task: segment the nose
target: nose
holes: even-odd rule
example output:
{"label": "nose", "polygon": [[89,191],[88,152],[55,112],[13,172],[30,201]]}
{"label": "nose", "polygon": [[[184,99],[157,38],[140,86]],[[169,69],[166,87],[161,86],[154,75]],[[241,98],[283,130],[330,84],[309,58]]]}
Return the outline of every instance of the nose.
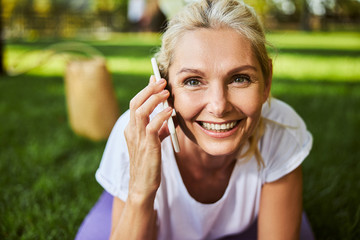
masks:
{"label": "nose", "polygon": [[227,87],[222,84],[215,84],[209,88],[207,92],[207,111],[216,117],[221,118],[219,117],[224,117],[230,110],[231,112],[231,103],[229,102],[228,95],[228,91]]}

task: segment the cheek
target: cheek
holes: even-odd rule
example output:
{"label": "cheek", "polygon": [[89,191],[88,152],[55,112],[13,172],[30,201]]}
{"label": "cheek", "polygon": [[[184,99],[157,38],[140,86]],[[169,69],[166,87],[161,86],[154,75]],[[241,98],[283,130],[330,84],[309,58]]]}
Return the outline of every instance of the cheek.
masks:
{"label": "cheek", "polygon": [[196,116],[200,111],[202,107],[202,101],[204,98],[198,94],[188,93],[174,90],[173,95],[174,107],[177,112],[179,112],[184,119],[190,119]]}
{"label": "cheek", "polygon": [[244,92],[232,95],[232,101],[234,104],[242,113],[251,118],[258,118],[261,112],[262,106],[262,99],[263,99],[261,95],[258,91],[244,91]]}

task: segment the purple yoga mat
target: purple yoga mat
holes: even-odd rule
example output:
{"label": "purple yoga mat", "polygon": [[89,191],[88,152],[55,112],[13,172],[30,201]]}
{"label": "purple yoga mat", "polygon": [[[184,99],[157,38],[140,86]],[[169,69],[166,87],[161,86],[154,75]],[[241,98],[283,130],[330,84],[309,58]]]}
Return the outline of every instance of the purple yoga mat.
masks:
{"label": "purple yoga mat", "polygon": [[[104,191],[97,202],[86,217],[80,227],[74,240],[108,240],[110,235],[111,227],[111,216],[113,197],[108,192]],[[257,225],[255,220],[255,224],[254,224],[244,232],[238,235],[230,236],[222,238],[222,240],[248,240],[257,239]],[[315,238],[308,220],[304,212],[303,214],[300,235],[300,240],[314,240]]]}

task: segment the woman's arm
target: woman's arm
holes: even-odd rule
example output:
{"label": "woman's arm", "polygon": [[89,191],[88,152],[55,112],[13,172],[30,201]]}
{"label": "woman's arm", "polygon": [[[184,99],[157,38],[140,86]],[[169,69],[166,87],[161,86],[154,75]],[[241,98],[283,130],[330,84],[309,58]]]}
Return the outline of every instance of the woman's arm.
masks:
{"label": "woman's arm", "polygon": [[116,197],[114,197],[112,213],[112,224],[110,240],[114,239],[118,240],[119,239],[156,239],[157,232],[156,219],[156,214],[150,201],[149,205],[144,202],[128,200],[126,203]]}
{"label": "woman's arm", "polygon": [[160,185],[161,177],[161,141],[170,134],[165,123],[171,116],[173,109],[169,107],[158,113],[151,121],[149,117],[157,105],[169,98],[169,91],[165,89],[166,81],[163,79],[158,82],[152,76],[149,84],[130,101],[130,119],[128,124],[125,129],[124,134],[126,140],[129,156],[129,166],[130,174],[128,195],[125,203],[118,198],[114,197],[112,224],[112,230],[110,239],[120,240],[151,239],[156,235],[156,214],[154,210],[154,203],[156,192]]}
{"label": "woman's arm", "polygon": [[287,240],[299,239],[299,235],[302,212],[302,172],[301,165],[293,171],[275,182],[264,184],[261,195],[258,223],[258,239],[260,240],[264,239],[269,240],[273,239],[280,240],[282,239]]}

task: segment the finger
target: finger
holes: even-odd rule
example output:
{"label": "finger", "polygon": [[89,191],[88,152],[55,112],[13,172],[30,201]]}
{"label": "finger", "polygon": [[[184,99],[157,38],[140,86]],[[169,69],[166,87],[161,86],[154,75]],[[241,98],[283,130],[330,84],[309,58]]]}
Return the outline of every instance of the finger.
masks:
{"label": "finger", "polygon": [[163,90],[162,92],[155,94],[154,94],[144,102],[144,104],[139,107],[135,112],[136,124],[137,129],[141,132],[149,122],[149,116],[159,104],[166,100],[169,96],[169,94],[168,90]]}
{"label": "finger", "polygon": [[[167,120],[171,117],[172,109],[171,107],[168,107],[156,115],[149,123],[146,127],[146,133],[147,139],[151,142],[162,141],[166,134],[167,125]],[[159,132],[160,132],[163,131],[162,135],[160,138]]]}
{"label": "finger", "polygon": [[[170,135],[170,133],[168,128],[167,121],[166,124],[163,125],[159,132],[159,136],[161,140],[161,141],[165,138]],[[179,126],[178,120],[177,119],[175,110],[173,108],[173,111],[171,117],[173,121],[175,129],[176,129],[178,125]]]}
{"label": "finger", "polygon": [[161,127],[158,133],[159,133],[159,136],[161,143],[163,140],[164,139],[170,135],[170,133],[168,127],[167,121],[165,121]]}
{"label": "finger", "polygon": [[129,109],[130,107],[130,121],[133,122],[135,121],[135,112],[151,95],[157,93],[161,92],[165,87],[166,86],[166,82],[163,78],[162,81],[157,82],[153,82],[149,83],[149,85],[143,89],[138,93],[137,93],[135,97],[131,99]]}
{"label": "finger", "polygon": [[156,79],[154,75],[151,75],[149,79],[149,84],[157,82],[156,81]]}
{"label": "finger", "polygon": [[149,83],[146,87],[136,94],[135,97],[132,98],[130,102],[130,109],[136,109],[143,104],[146,100],[148,98],[153,94],[158,93],[164,89],[166,85],[166,82],[163,78],[161,81]]}

